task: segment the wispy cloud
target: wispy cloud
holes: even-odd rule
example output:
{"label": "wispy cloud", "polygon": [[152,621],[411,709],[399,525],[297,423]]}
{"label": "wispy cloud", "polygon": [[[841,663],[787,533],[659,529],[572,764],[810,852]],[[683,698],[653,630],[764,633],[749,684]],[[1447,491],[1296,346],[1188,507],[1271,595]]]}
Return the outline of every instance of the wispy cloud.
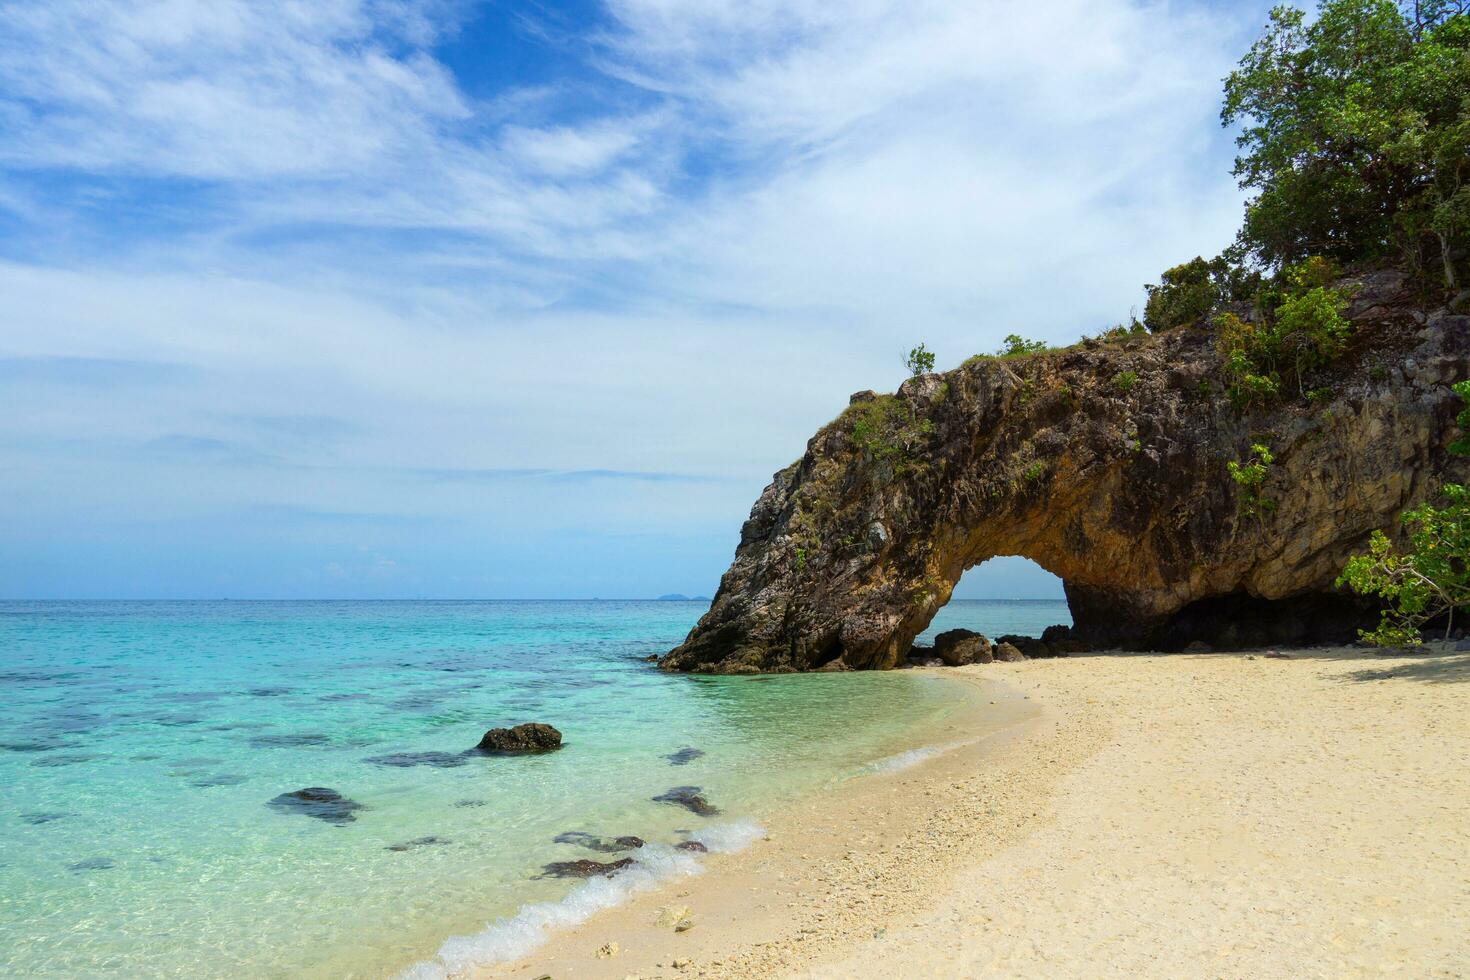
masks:
{"label": "wispy cloud", "polygon": [[[17,529],[79,527],[75,514],[200,519],[249,505],[343,514],[418,514],[459,523],[436,547],[465,549],[456,576],[489,547],[541,562],[530,536],[593,529],[606,536],[696,534],[709,578],[652,590],[707,591],[754,493],[856,389],[894,385],[901,352],[922,339],[951,364],[1014,331],[1058,342],[1124,317],[1159,268],[1226,244],[1242,202],[1227,173],[1232,148],[1215,123],[1219,81],[1266,5],[1064,0],[1048,4],[785,0],[607,0],[588,23],[552,8],[452,0],[9,0],[0,12],[0,384],[23,395],[0,422],[0,503]],[[197,525],[168,547],[196,548]]]}

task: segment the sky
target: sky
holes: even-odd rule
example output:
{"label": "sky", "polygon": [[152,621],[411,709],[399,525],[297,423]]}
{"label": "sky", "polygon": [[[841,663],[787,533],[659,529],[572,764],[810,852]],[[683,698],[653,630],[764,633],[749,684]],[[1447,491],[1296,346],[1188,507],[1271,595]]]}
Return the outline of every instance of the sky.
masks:
{"label": "sky", "polygon": [[[923,341],[947,368],[1015,333],[1060,344],[1128,317],[1162,268],[1230,243],[1244,201],[1228,172],[1235,148],[1218,121],[1220,81],[1263,24],[1268,3],[970,0],[617,0],[569,3],[451,0],[5,0],[0,22],[0,596],[15,598],[610,598],[713,593],[756,495],[860,389],[892,390],[904,378],[903,353]],[[1057,580],[1017,558],[972,569],[958,596],[1059,597]]]}

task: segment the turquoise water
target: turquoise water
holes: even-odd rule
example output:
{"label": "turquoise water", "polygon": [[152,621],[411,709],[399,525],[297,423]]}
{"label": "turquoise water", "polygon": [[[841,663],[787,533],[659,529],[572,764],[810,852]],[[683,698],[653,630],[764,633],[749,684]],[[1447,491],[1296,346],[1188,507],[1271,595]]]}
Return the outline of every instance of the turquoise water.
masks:
{"label": "turquoise water", "polygon": [[[818,789],[908,746],[966,703],[967,688],[918,672],[742,678],[669,677],[641,661],[676,644],[706,607],[700,602],[569,602],[0,603],[0,672],[6,705],[0,721],[0,975],[35,977],[382,977],[425,963],[461,963],[523,948],[536,931],[514,915],[529,902],[564,911],[574,896],[606,901],[608,885],[536,877],[548,861],[617,858],[552,838],[567,831],[643,837],[652,843],[637,855],[644,870],[687,871],[699,859],[669,846],[686,838],[734,847],[781,798]],[[965,625],[990,633],[1032,633],[1067,618],[1064,603],[954,603],[942,610],[931,631]],[[567,736],[560,752],[521,758],[462,757],[487,728],[534,720],[552,723]],[[359,805],[337,824],[267,803],[280,794],[312,786],[332,788]],[[707,818],[651,798],[683,784],[697,786],[722,813]],[[427,752],[438,765],[388,766],[380,756]],[[687,746],[705,753],[678,767],[664,757]]]}

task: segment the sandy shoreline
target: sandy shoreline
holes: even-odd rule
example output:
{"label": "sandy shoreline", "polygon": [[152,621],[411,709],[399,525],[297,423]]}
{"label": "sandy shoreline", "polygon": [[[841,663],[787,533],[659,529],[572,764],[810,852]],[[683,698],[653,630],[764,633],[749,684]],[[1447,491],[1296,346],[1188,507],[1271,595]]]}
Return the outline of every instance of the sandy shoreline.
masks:
{"label": "sandy shoreline", "polygon": [[[560,934],[523,961],[479,974],[484,977],[553,978],[1107,976],[1331,977],[1389,973],[1417,977],[1470,975],[1470,655],[1435,645],[1412,657],[1383,657],[1356,648],[1291,651],[1291,660],[1250,653],[1191,656],[1104,654],[944,671],[980,680],[1023,721],[901,771],[876,774],[765,819],[768,836],[737,855],[711,855],[704,875],[679,879]],[[695,928],[680,933],[654,923],[660,909],[688,907]]]}

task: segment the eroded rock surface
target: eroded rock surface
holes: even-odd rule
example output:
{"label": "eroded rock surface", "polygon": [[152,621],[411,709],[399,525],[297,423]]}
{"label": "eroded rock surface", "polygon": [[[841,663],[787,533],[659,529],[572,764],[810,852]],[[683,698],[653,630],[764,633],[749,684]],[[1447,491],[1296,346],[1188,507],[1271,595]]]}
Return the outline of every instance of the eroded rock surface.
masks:
{"label": "eroded rock surface", "polygon": [[509,728],[498,728],[487,731],[477,746],[478,751],[489,754],[513,754],[545,752],[561,748],[562,735],[555,727],[541,723],[525,723]]}
{"label": "eroded rock surface", "polygon": [[[1170,650],[1198,640],[1219,648],[1346,639],[1372,615],[1332,586],[1346,559],[1377,528],[1400,534],[1397,516],[1448,481],[1470,477],[1466,459],[1448,454],[1459,402],[1449,386],[1470,374],[1470,317],[1418,309],[1394,271],[1351,280],[1353,335],[1346,355],[1267,407],[1241,411],[1230,403],[1213,330],[1188,327],[1120,343],[1092,342],[1029,357],[977,359],[946,373],[910,378],[895,395],[856,394],[846,411],[812,437],[802,458],[776,475],[754,506],[714,602],[686,640],[659,662],[662,669],[738,673],[891,668],[900,664],[966,569],[997,555],[1023,555],[1063,578],[1074,622],[1067,649],[1114,646]],[[1252,442],[1266,442],[1274,455],[1262,492],[1274,508],[1258,517],[1246,515],[1226,463],[1246,461]]]}

